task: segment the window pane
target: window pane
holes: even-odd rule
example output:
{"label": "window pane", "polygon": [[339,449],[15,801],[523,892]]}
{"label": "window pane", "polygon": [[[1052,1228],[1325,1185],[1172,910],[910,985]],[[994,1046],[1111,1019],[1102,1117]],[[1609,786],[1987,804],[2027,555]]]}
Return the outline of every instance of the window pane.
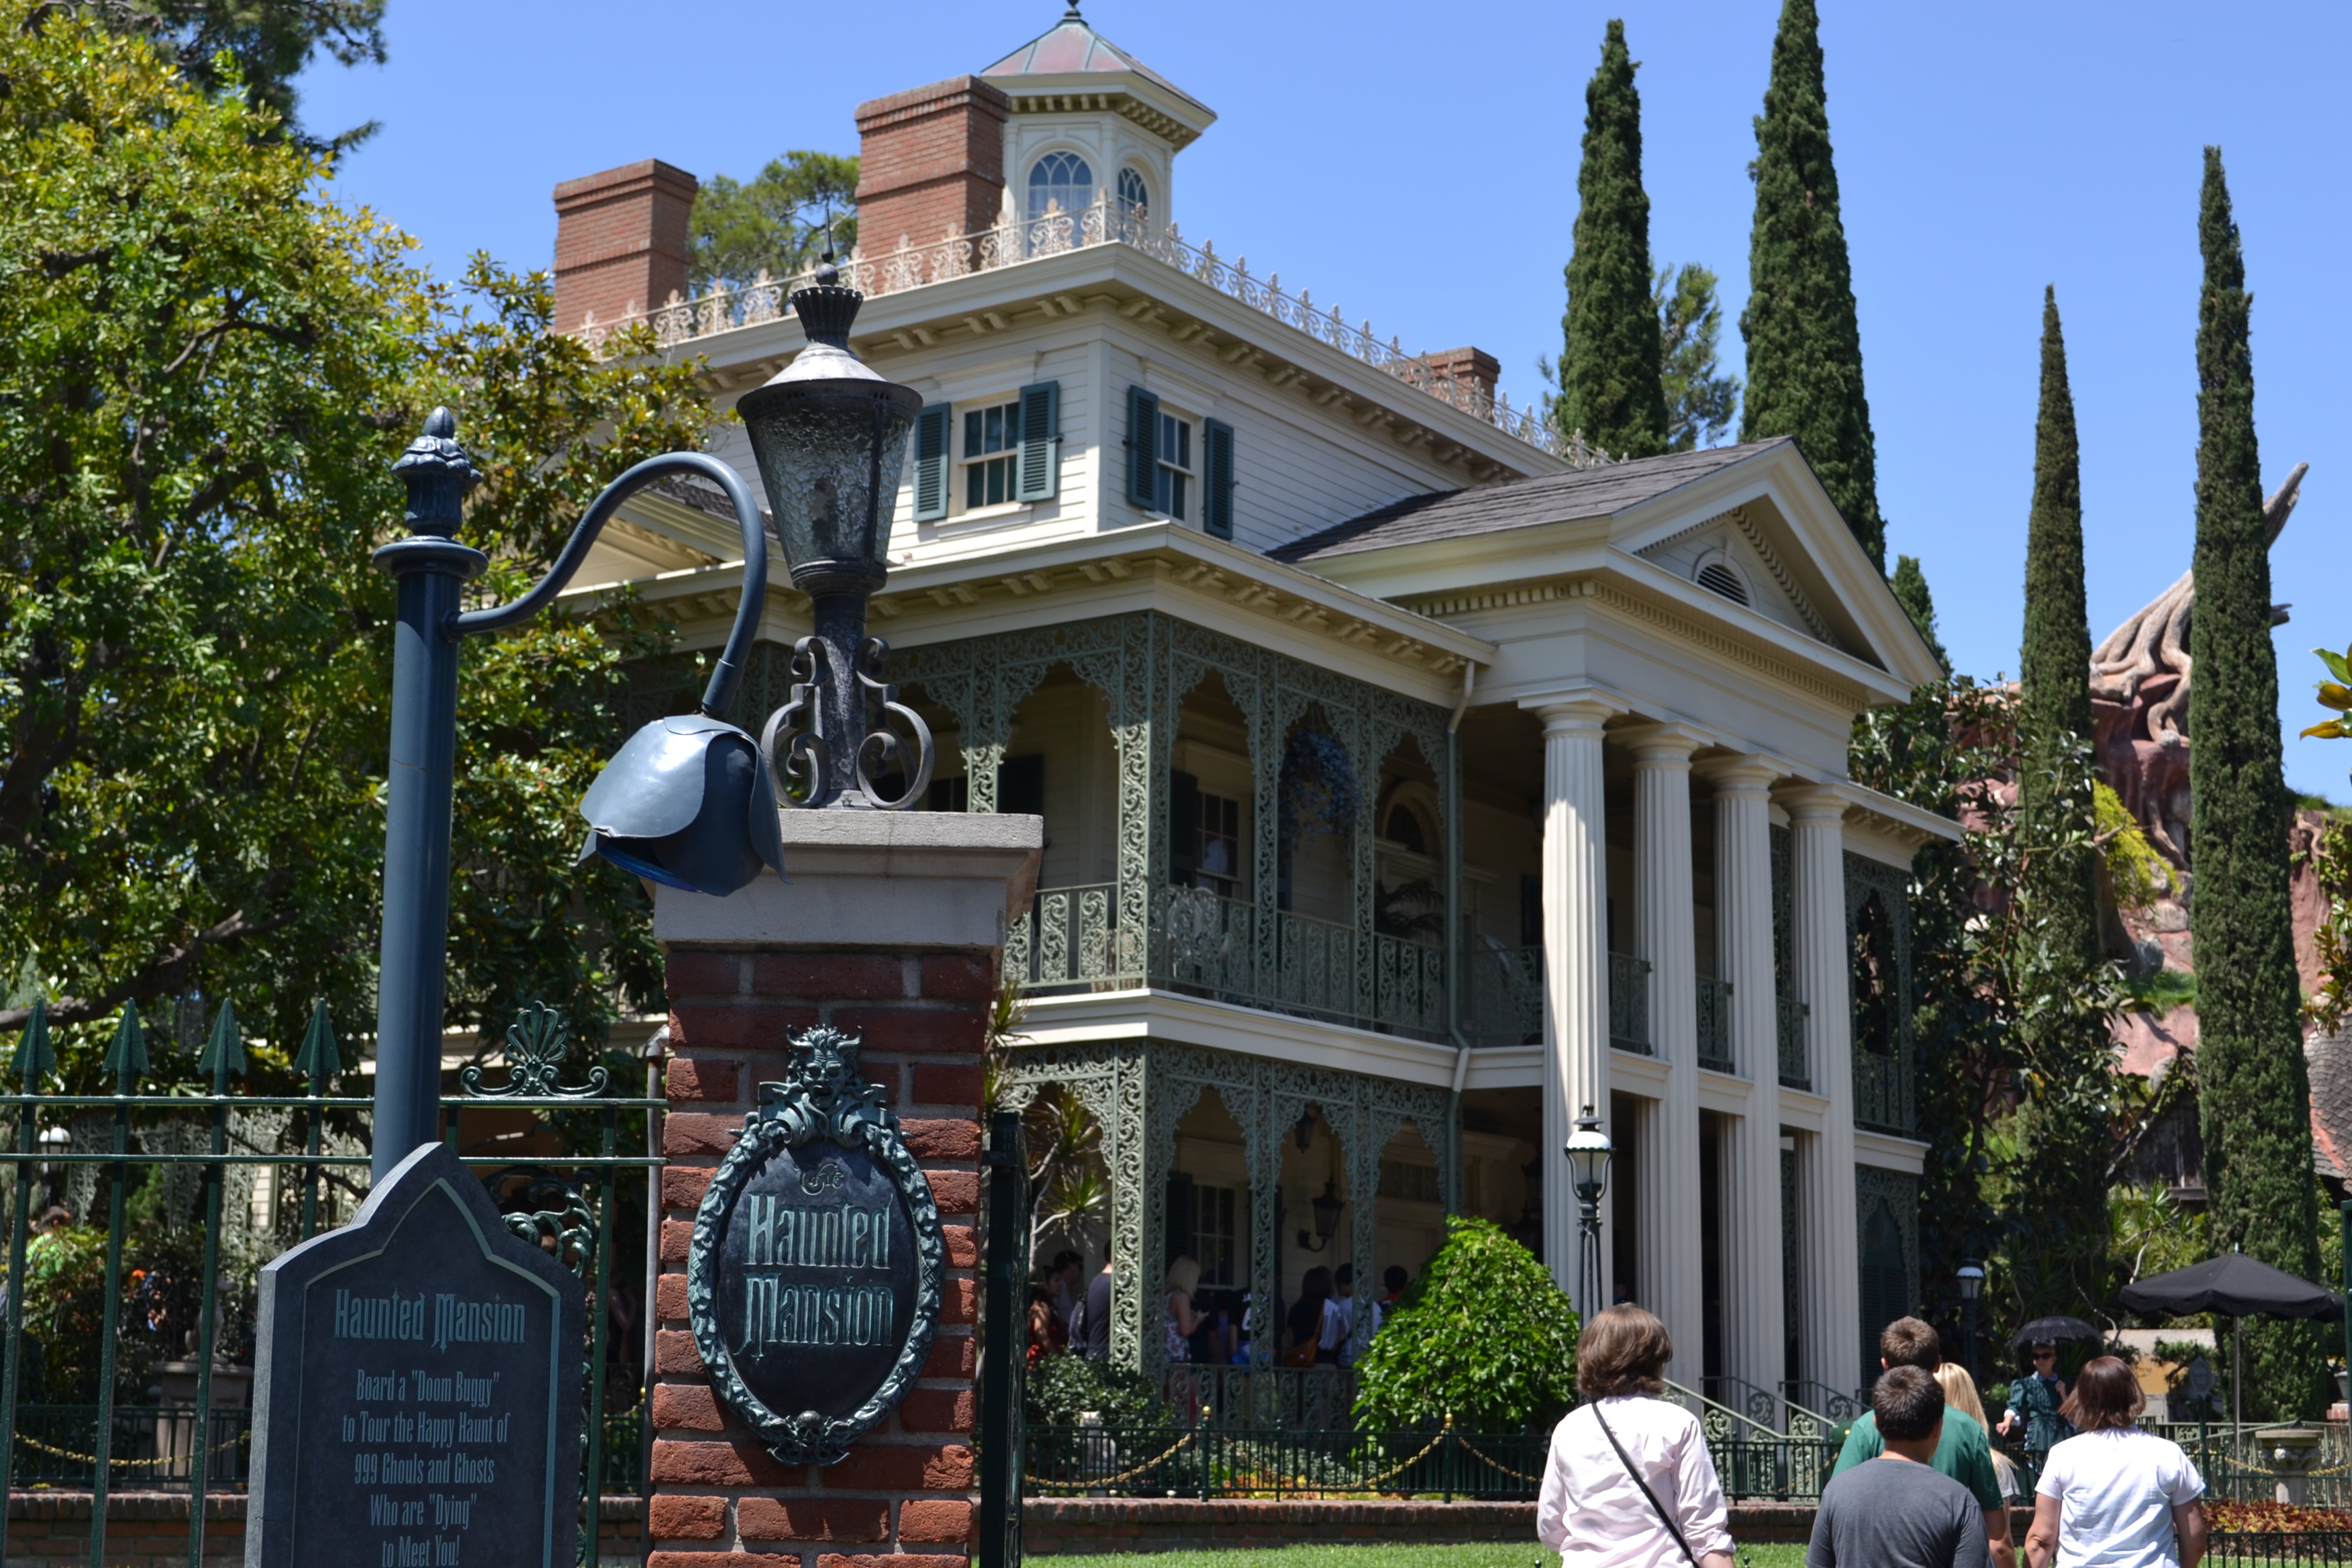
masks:
{"label": "window pane", "polygon": [[980,410],[967,411],[964,421],[963,452],[966,457],[977,457],[982,450],[982,416]]}
{"label": "window pane", "polygon": [[1172,503],[1166,509],[1171,516],[1179,521],[1186,519],[1186,477],[1181,473],[1166,474],[1162,476],[1171,480]]}
{"label": "window pane", "polygon": [[988,504],[992,505],[1002,504],[1005,499],[1005,481],[1009,463],[1002,458],[985,464],[988,476]]}
{"label": "window pane", "polygon": [[1163,513],[1171,512],[1171,483],[1173,477],[1171,470],[1163,467],[1158,469],[1156,476],[1156,509]]}
{"label": "window pane", "polygon": [[966,487],[965,504],[968,509],[975,509],[984,504],[984,465],[972,465],[966,469]]}
{"label": "window pane", "polygon": [[1192,426],[1187,422],[1179,422],[1177,428],[1176,452],[1178,467],[1189,471],[1191,466],[1190,436]]}
{"label": "window pane", "polygon": [[1000,406],[988,408],[985,412],[986,427],[984,451],[994,452],[1002,450],[1003,447],[1003,409]]}

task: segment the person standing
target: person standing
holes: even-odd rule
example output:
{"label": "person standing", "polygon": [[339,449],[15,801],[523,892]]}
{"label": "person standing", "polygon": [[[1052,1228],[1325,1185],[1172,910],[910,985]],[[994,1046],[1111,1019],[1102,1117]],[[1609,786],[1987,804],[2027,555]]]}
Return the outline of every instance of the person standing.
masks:
{"label": "person standing", "polygon": [[1674,1346],[1662,1321],[1638,1306],[1616,1305],[1600,1313],[1587,1325],[1577,1349],[1578,1384],[1583,1402],[1558,1424],[1552,1436],[1538,1499],[1537,1531],[1541,1544],[1562,1554],[1562,1568],[1660,1568],[1685,1562],[1696,1568],[1733,1568],[1733,1546],[1722,1489],[1698,1421],[1687,1410],[1657,1398]]}
{"label": "person standing", "polygon": [[1383,1281],[1386,1293],[1374,1306],[1372,1332],[1376,1335],[1385,1325],[1389,1317],[1401,1304],[1402,1296],[1411,1279],[1409,1272],[1400,1265],[1391,1265],[1384,1271]]}
{"label": "person standing", "polygon": [[1325,1302],[1330,1295],[1332,1277],[1329,1268],[1319,1266],[1307,1270],[1302,1280],[1300,1296],[1289,1310],[1286,1317],[1289,1342],[1282,1358],[1282,1365],[1296,1367],[1312,1366],[1318,1363]]}
{"label": "person standing", "polygon": [[1997,1429],[2005,1439],[2022,1433],[2022,1441],[2037,1469],[2053,1447],[2075,1431],[2063,1415],[2062,1407],[2069,1396],[2068,1384],[2056,1373],[2057,1346],[2046,1341],[2032,1346],[2032,1372],[2011,1382],[2006,1414]]}
{"label": "person standing", "polygon": [[1933,1462],[1948,1415],[1937,1378],[1914,1364],[1888,1367],[1873,1389],[1871,1418],[1884,1450],[1875,1458],[1837,1472],[1822,1493],[1806,1557],[1806,1568],[1987,1568],[1988,1547],[1975,1497],[1961,1483],[1938,1471]]}
{"label": "person standing", "polygon": [[[1964,1367],[1947,1362],[1935,1368],[1934,1374],[1945,1396],[1948,1417],[1955,1414],[1968,1416],[1981,1427],[1990,1427],[1975,1382]],[[2016,1466],[2003,1452],[1990,1451],[1990,1458],[2005,1504],[2011,1507],[2021,1505],[2027,1493]]]}
{"label": "person standing", "polygon": [[2052,1446],[2038,1481],[2035,1516],[2025,1542],[2029,1568],[2095,1564],[2110,1568],[2196,1568],[2207,1544],[2207,1525],[2200,1501],[2205,1483],[2179,1446],[2137,1427],[2136,1419],[2147,1403],[2135,1374],[2118,1357],[2102,1355],[2084,1366],[2060,1413],[2077,1434]]}
{"label": "person standing", "polygon": [[1108,1357],[1115,1279],[1112,1262],[1108,1258],[1100,1271],[1093,1278],[1071,1320],[1070,1341],[1072,1350],[1088,1360],[1100,1361]]}
{"label": "person standing", "polygon": [[1168,1268],[1164,1281],[1164,1357],[1169,1363],[1181,1363],[1191,1360],[1191,1342],[1204,1321],[1206,1314],[1194,1305],[1201,1267],[1191,1256],[1180,1256]]}
{"label": "person standing", "polygon": [[[1965,1487],[1977,1502],[1992,1568],[2014,1568],[2015,1559],[2008,1510],[1983,1426],[1965,1413],[1944,1409],[1937,1439],[1928,1460],[1931,1468]],[[1906,1316],[1888,1324],[1880,1336],[1882,1367],[1888,1372],[1908,1366],[1932,1376],[1941,1365],[1940,1341],[1936,1329],[1920,1319]],[[1849,1432],[1832,1476],[1842,1475],[1879,1457],[1885,1450],[1874,1409],[1858,1419]]]}
{"label": "person standing", "polygon": [[1353,1338],[1353,1265],[1341,1263],[1333,1273],[1334,1295],[1325,1302],[1318,1346],[1318,1363],[1352,1367],[1356,1346]]}

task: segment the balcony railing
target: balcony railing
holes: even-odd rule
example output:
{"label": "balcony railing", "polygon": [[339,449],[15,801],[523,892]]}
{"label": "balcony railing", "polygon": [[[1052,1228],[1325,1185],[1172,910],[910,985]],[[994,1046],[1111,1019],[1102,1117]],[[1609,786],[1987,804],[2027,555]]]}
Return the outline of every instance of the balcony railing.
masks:
{"label": "balcony railing", "polygon": [[1811,1088],[1807,1057],[1805,1026],[1810,1011],[1809,1005],[1783,994],[1776,997],[1779,1075],[1781,1086],[1810,1091]]}
{"label": "balcony railing", "polygon": [[1052,994],[1160,986],[1267,1010],[1435,1039],[1444,1037],[1444,965],[1442,949],[1407,939],[1373,933],[1290,911],[1276,911],[1272,931],[1263,933],[1257,906],[1202,889],[1160,887],[1152,890],[1146,931],[1122,929],[1116,885],[1099,884],[1040,890],[1030,913],[1008,935],[1005,965],[1033,993]]}
{"label": "balcony railing", "polygon": [[[897,293],[1097,245],[1124,245],[1244,303],[1580,468],[1602,466],[1617,459],[1552,426],[1538,403],[1513,406],[1507,396],[1436,371],[1424,357],[1407,354],[1394,339],[1380,342],[1368,321],[1350,327],[1335,306],[1318,307],[1305,289],[1294,297],[1280,287],[1277,275],[1254,276],[1244,257],[1228,263],[1208,241],[1195,248],[1173,225],[1160,226],[1108,197],[1107,191],[1082,211],[1016,219],[969,236],[953,231],[936,243],[918,247],[901,236],[894,250],[877,256],[858,254],[840,268],[841,282],[871,296]],[[577,334],[598,350],[617,329],[645,322],[662,349],[789,315],[791,291],[810,280],[810,274],[773,279],[763,269],[752,282],[689,298],[672,297],[656,308],[601,323],[591,314]]]}
{"label": "balcony railing", "polygon": [[1912,1075],[1906,1052],[1880,1053],[1857,1043],[1853,1050],[1854,1122],[1857,1126],[1906,1137],[1915,1134]]}
{"label": "balcony railing", "polygon": [[1698,979],[1696,997],[1696,1058],[1700,1068],[1728,1074],[1737,1071],[1732,1050],[1731,1011],[1733,985],[1726,981],[1703,976]]}
{"label": "balcony railing", "polygon": [[1462,1026],[1465,1036],[1480,1045],[1540,1044],[1544,1028],[1545,990],[1543,954],[1540,946],[1506,946],[1490,939],[1477,939],[1464,955]]}
{"label": "balcony railing", "polygon": [[1609,1032],[1612,1047],[1644,1055],[1654,1055],[1651,1035],[1648,1002],[1648,978],[1652,966],[1647,960],[1614,952],[1609,953]]}

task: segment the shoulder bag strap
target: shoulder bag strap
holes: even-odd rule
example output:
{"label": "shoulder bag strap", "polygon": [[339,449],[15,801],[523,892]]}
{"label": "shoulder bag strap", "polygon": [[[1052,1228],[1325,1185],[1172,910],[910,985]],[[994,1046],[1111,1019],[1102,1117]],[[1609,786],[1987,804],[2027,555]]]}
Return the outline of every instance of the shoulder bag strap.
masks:
{"label": "shoulder bag strap", "polygon": [[1697,1568],[1696,1559],[1680,1530],[1643,1479],[1603,1416],[1597,1400],[1591,1407],[1596,1421],[1628,1474],[1657,1516],[1692,1568]]}

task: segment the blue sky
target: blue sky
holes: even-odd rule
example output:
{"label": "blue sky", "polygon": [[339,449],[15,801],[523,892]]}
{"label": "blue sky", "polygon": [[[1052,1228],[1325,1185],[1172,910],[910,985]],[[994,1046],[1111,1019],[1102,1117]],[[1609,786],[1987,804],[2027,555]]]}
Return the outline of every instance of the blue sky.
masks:
{"label": "blue sky", "polygon": [[[2187,570],[2193,540],[2195,225],[2200,146],[2223,146],[2248,259],[2264,489],[2307,459],[2304,500],[2273,556],[2277,597],[2296,606],[2277,635],[2289,783],[2346,800],[2352,744],[2293,739],[2314,718],[2312,645],[2352,643],[2343,542],[2352,480],[2343,374],[2352,345],[2344,282],[2352,231],[2352,140],[2340,119],[2341,63],[2352,55],[2352,7],[2337,3],[1897,5],[1822,0],[1832,124],[1853,258],[1890,551],[1921,556],[1957,665],[1982,677],[2016,668],[2042,284],[2058,286],[2082,437],[2094,641]],[[1607,16],[1622,14],[1640,71],[1654,258],[1713,266],[1735,318],[1746,290],[1750,158],[1779,0],[1680,0],[1672,5],[1489,1],[1440,7],[1383,0],[1194,1],[1183,5],[1086,0],[1088,21],[1221,114],[1176,164],[1183,229],[1417,350],[1474,343],[1498,355],[1515,402],[1537,392],[1536,356],[1558,352],[1583,97]],[[857,101],[985,66],[1057,20],[1061,1],[826,8],[532,0],[389,0],[387,67],[317,66],[304,79],[304,117],[321,132],[379,118],[383,132],[345,162],[337,189],[407,228],[444,276],[478,247],[518,266],[547,263],[556,181],[645,157],[743,178],[787,147],[855,153]]]}

